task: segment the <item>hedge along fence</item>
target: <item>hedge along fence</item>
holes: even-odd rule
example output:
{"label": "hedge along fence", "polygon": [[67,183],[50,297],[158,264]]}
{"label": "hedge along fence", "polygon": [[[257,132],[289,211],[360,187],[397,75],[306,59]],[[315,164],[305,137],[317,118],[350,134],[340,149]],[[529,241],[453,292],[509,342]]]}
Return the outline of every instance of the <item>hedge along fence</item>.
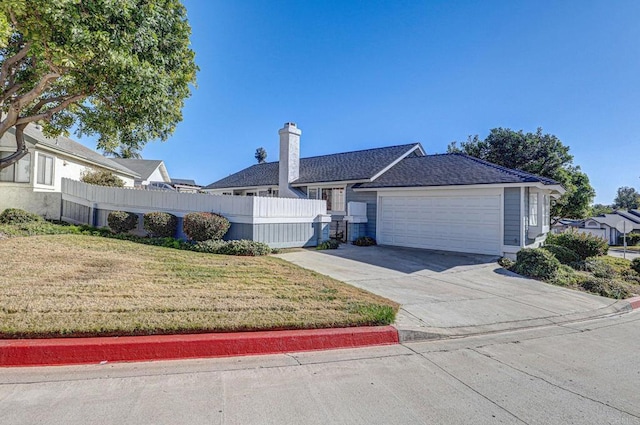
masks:
{"label": "hedge along fence", "polygon": [[[321,200],[253,197],[179,193],[172,192],[96,186],[68,179],[62,179],[62,220],[76,224],[85,224],[95,227],[107,226],[107,216],[112,211],[127,211],[141,215],[152,212],[164,212],[176,216],[178,222],[176,238],[187,238],[182,231],[183,217],[192,212],[210,212],[220,214],[229,220],[230,228],[224,239],[231,240],[251,240],[266,243],[273,248],[315,246],[320,242],[329,238],[328,228],[331,218],[326,213],[326,202]],[[142,229],[141,224],[136,231],[138,235]]]}

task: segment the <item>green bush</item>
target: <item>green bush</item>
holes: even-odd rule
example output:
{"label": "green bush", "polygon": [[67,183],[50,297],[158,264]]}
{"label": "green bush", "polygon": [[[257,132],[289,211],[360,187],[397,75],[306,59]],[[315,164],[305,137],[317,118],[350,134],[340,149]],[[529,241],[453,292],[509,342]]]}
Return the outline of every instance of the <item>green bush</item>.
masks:
{"label": "green bush", "polygon": [[567,265],[561,264],[557,272],[555,277],[551,280],[549,282],[555,285],[567,287],[574,287],[579,286],[587,279],[587,275],[582,273],[578,273],[571,267]]}
{"label": "green bush", "polygon": [[83,173],[80,180],[85,183],[90,184],[102,186],[115,187],[124,187],[124,181],[112,173],[106,170],[90,170]]}
{"label": "green bush", "polygon": [[218,214],[205,212],[196,212],[185,215],[183,225],[184,231],[188,238],[194,241],[219,240],[226,234],[230,227],[230,222],[224,217]]}
{"label": "green bush", "polygon": [[581,233],[574,231],[569,231],[559,234],[548,234],[546,243],[550,245],[560,245],[573,251],[579,256],[582,261],[590,257],[602,256],[607,254],[608,250],[608,242],[604,239],[588,233]]}
{"label": "green bush", "polygon": [[570,249],[560,245],[556,245],[546,244],[542,248],[548,251],[554,255],[560,262],[562,264],[568,265],[580,261],[580,257],[577,253]]}
{"label": "green bush", "polygon": [[109,213],[107,220],[109,226],[114,233],[126,233],[136,228],[138,222],[138,218],[137,214],[132,213],[123,211],[113,211]]}
{"label": "green bush", "polygon": [[583,289],[589,292],[597,294],[608,298],[621,299],[628,298],[631,294],[623,283],[614,279],[594,276],[586,279],[580,286]]}
{"label": "green bush", "polygon": [[530,277],[546,280],[552,280],[556,275],[560,266],[560,262],[548,251],[541,249],[531,249],[527,248],[519,251],[517,255],[517,259],[513,271],[519,274]]}
{"label": "green bush", "polygon": [[502,267],[508,270],[512,270],[515,265],[515,261],[512,260],[506,257],[502,257],[498,260],[498,264]]}
{"label": "green bush", "polygon": [[154,237],[169,238],[175,235],[177,228],[177,217],[171,214],[164,212],[152,212],[144,214],[144,229]]}
{"label": "green bush", "polygon": [[[626,238],[627,246],[632,246],[639,245],[640,243],[640,233],[634,232],[626,235]],[[625,236],[621,235],[618,238],[618,244],[620,245],[624,245],[624,237]]]}
{"label": "green bush", "polygon": [[3,211],[0,215],[0,224],[16,224],[23,223],[40,222],[44,220],[40,215],[25,211],[25,210],[13,208],[8,208]]}
{"label": "green bush", "polygon": [[613,266],[604,261],[600,261],[597,257],[593,258],[589,258],[584,261],[584,270],[591,273],[598,278],[612,278],[617,275],[616,270]]}
{"label": "green bush", "polygon": [[640,258],[634,258],[631,262],[630,266],[636,273],[640,274]]}
{"label": "green bush", "polygon": [[367,236],[362,236],[357,238],[353,241],[353,245],[360,246],[372,246],[377,245],[377,243],[375,239],[371,237]]}
{"label": "green bush", "polygon": [[195,243],[192,248],[194,251],[224,255],[249,256],[261,256],[271,254],[271,248],[266,244],[259,242],[247,240],[232,240],[228,241],[216,240],[208,240]]}
{"label": "green bush", "polygon": [[329,239],[329,240],[324,241],[317,245],[316,249],[318,250],[337,249],[339,246],[339,241],[333,239]]}

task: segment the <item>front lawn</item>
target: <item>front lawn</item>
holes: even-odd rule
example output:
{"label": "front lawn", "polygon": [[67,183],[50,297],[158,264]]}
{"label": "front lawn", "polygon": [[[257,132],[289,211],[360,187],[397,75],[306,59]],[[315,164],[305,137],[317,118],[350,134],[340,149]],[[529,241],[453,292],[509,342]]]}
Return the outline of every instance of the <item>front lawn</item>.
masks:
{"label": "front lawn", "polygon": [[399,306],[391,301],[273,257],[241,257],[216,255],[137,244],[129,241],[82,235],[66,234],[0,239],[0,256],[2,263],[0,277],[0,337],[46,337],[150,334],[337,327],[390,324]]}

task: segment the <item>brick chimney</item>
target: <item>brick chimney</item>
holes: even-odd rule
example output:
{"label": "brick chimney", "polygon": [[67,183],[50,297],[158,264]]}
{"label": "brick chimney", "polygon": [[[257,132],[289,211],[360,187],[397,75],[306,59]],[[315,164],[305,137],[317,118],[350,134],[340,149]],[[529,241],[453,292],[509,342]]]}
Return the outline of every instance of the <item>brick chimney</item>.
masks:
{"label": "brick chimney", "polygon": [[282,129],[279,130],[280,143],[279,160],[279,197],[286,197],[295,198],[299,197],[291,188],[290,183],[298,179],[299,175],[300,151],[300,140],[301,130],[297,128],[296,124],[291,122],[287,122]]}

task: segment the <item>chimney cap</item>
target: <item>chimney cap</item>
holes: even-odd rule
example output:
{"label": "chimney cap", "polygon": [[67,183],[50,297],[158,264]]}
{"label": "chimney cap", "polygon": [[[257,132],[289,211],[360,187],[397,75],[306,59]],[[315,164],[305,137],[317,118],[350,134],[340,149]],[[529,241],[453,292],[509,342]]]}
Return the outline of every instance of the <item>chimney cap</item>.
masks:
{"label": "chimney cap", "polygon": [[284,125],[284,127],[290,127],[288,126],[295,127],[296,127],[296,123],[292,122],[286,122]]}

